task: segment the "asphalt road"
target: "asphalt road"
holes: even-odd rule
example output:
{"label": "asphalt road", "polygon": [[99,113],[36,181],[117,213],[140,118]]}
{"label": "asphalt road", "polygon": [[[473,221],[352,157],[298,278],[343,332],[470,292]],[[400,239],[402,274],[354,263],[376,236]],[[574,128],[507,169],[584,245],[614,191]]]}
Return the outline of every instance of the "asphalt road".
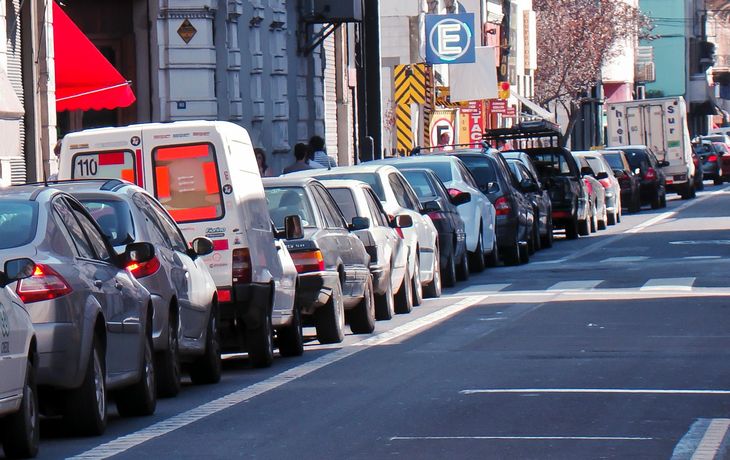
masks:
{"label": "asphalt road", "polygon": [[730,187],[707,187],[697,200],[682,201],[672,195],[666,209],[625,216],[620,224],[578,241],[557,240],[554,247],[537,253],[528,266],[492,268],[391,322],[379,322],[374,336],[348,336],[343,344],[323,347],[312,341],[301,358],[278,358],[270,369],[252,369],[244,356],[227,357],[222,383],[214,386],[186,386],[178,398],[160,401],[154,417],[122,419],[113,414],[106,435],[98,438],[68,438],[58,420],[43,420],[40,458],[59,458],[77,455],[87,458],[234,458],[280,459],[298,456],[317,459],[430,458],[500,459],[689,458],[697,451],[722,456],[730,415],[730,286]]}

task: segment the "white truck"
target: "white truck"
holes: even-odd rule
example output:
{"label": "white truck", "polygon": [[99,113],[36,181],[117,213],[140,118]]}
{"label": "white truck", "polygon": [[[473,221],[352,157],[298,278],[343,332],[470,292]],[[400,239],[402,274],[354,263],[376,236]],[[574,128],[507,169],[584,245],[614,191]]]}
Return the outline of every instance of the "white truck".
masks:
{"label": "white truck", "polygon": [[694,178],[695,168],[692,159],[692,148],[687,123],[686,103],[682,97],[668,97],[607,104],[608,127],[607,140],[608,147],[617,147],[631,145],[645,145],[655,153],[658,159],[667,161],[669,165],[662,168],[666,176],[666,190],[676,192],[684,198],[694,197]]}

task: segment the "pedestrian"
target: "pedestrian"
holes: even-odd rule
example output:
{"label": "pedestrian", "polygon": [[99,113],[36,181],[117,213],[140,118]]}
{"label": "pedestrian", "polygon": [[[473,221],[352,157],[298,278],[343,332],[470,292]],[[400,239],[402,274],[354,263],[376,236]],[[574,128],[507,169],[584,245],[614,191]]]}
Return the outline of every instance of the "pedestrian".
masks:
{"label": "pedestrian", "polygon": [[271,168],[267,165],[266,158],[266,154],[264,149],[257,146],[254,150],[259,170],[261,177],[271,177],[272,175]]}
{"label": "pedestrian", "polygon": [[303,143],[297,143],[294,148],[294,154],[295,158],[295,162],[284,168],[283,174],[287,174],[292,172],[308,170],[315,169],[309,162],[309,157],[310,153],[309,149],[307,145]]}
{"label": "pedestrian", "polygon": [[438,147],[440,147],[444,150],[452,150],[450,137],[449,132],[445,131],[440,134],[438,143]]}
{"label": "pedestrian", "polygon": [[330,169],[337,166],[335,159],[328,155],[325,150],[325,142],[323,138],[319,135],[315,135],[310,138],[309,142],[309,146],[313,156],[313,160],[320,164],[324,167]]}

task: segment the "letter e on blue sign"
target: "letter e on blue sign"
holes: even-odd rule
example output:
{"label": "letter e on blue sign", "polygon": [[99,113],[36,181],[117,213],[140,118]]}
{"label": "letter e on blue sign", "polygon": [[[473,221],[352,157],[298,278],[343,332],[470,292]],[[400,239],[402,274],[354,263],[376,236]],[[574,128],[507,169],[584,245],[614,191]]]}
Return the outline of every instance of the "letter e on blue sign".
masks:
{"label": "letter e on blue sign", "polygon": [[463,14],[437,15],[426,15],[426,63],[431,64],[454,64],[475,63],[474,13],[465,13]]}

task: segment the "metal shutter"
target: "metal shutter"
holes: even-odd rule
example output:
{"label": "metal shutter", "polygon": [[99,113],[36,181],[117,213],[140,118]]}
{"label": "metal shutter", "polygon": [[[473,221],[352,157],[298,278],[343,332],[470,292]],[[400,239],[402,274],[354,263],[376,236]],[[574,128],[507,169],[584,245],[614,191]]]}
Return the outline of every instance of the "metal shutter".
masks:
{"label": "metal shutter", "polygon": [[[22,57],[20,6],[20,0],[6,0],[11,8],[7,8],[6,24],[8,35],[6,46],[8,67],[7,70],[8,77],[14,89],[17,96],[25,109],[23,86]],[[25,145],[25,119],[20,119],[20,152],[12,156],[11,167],[12,171],[11,176],[13,184],[26,182],[26,167],[24,151]]]}
{"label": "metal shutter", "polygon": [[337,158],[338,151],[337,124],[336,79],[335,47],[334,36],[336,34],[331,34],[323,43],[324,69],[323,67],[324,83],[325,125],[325,138],[327,153],[332,157]]}

